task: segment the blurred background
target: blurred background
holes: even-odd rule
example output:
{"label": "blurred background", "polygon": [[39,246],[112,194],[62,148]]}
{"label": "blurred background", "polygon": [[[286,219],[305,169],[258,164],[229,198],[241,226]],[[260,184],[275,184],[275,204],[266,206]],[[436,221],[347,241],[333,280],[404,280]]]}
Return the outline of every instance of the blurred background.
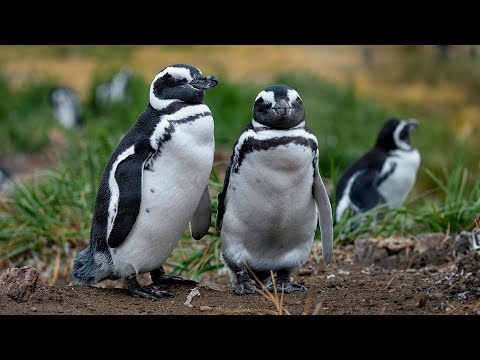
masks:
{"label": "blurred background", "polygon": [[[216,210],[216,193],[221,190],[226,163],[241,129],[251,120],[253,102],[257,94],[268,85],[282,83],[295,88],[304,100],[307,124],[319,138],[320,169],[329,190],[348,165],[371,147],[382,124],[390,117],[415,118],[421,124],[410,140],[420,152],[422,161],[415,186],[403,208],[392,212],[381,227],[364,226],[354,234],[346,234],[335,228],[337,244],[346,244],[364,233],[374,236],[386,236],[393,233],[407,235],[430,231],[457,231],[471,228],[480,214],[480,60],[477,45],[378,45],[260,46],[235,45],[229,46],[93,46],[0,46],[0,268],[30,264],[42,271],[42,281],[51,284],[67,278],[75,253],[88,245],[92,212],[97,189],[106,161],[122,136],[147,106],[150,82],[161,69],[176,63],[187,63],[200,68],[203,73],[216,75],[221,84],[207,93],[205,103],[211,108],[215,122],[216,156],[210,184],[214,214]],[[212,215],[212,227],[208,235],[199,242],[191,243],[188,231],[169,261],[169,270],[196,278],[205,272],[221,267],[218,257],[218,238]],[[64,115],[69,107],[75,108],[75,116]]]}

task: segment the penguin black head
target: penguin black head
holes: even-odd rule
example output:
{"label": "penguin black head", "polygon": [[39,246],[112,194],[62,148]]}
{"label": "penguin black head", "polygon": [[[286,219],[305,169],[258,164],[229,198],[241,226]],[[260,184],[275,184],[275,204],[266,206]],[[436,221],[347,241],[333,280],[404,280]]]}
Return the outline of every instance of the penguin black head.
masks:
{"label": "penguin black head", "polygon": [[297,91],[285,85],[273,85],[266,88],[258,94],[253,107],[253,117],[254,121],[271,128],[278,129],[285,129],[294,127],[301,123],[304,119],[305,115],[303,103]]}
{"label": "penguin black head", "polygon": [[200,70],[192,66],[184,64],[176,64],[167,67],[157,74],[151,84],[150,93],[150,102],[151,106],[158,110],[162,109],[176,101],[195,104],[202,103],[206,90],[219,84],[216,77],[211,75],[207,76],[203,76]]}
{"label": "penguin black head", "polygon": [[391,118],[385,122],[377,137],[375,147],[376,147],[388,150],[393,150],[398,149],[408,151],[412,149],[410,142],[410,135],[418,126],[418,121],[414,119],[403,119]]}

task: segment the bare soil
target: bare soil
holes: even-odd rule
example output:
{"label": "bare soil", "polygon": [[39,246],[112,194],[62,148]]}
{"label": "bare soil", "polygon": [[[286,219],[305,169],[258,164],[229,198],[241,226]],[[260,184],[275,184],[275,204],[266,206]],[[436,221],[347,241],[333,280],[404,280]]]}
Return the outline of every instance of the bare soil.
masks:
{"label": "bare soil", "polygon": [[[404,247],[398,245],[403,239],[395,240],[396,250],[390,245],[384,248],[380,239],[371,240],[368,246],[374,245],[375,251],[365,251],[361,242],[357,242],[355,246],[337,247],[332,263],[315,273],[321,249],[317,243],[308,262],[293,274],[294,280],[306,286],[307,292],[278,295],[270,300],[265,293],[239,296],[234,293],[224,270],[205,273],[197,288],[199,294],[191,299],[190,306],[185,304],[193,286],[173,286],[171,290],[175,296],[154,301],[133,297],[125,288],[106,288],[74,284],[66,277],[55,286],[37,284],[34,292],[27,301],[17,302],[0,293],[0,314],[25,314],[118,315],[122,314],[139,315],[192,315],[279,314],[380,315],[387,314],[402,315],[480,314],[480,252],[464,251],[453,256],[454,242],[440,245],[434,240],[440,238],[440,234],[430,234],[432,248],[422,249],[417,239],[403,241]],[[98,286],[118,286],[118,282],[106,283]],[[381,252],[388,247],[390,251]],[[390,252],[399,250],[395,255]],[[362,265],[372,261],[370,265]]]}

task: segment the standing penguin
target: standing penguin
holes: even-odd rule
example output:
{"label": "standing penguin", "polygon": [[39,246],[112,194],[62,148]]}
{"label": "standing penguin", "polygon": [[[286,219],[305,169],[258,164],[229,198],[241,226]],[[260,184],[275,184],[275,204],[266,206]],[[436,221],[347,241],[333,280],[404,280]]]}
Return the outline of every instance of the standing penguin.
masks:
{"label": "standing penguin", "polygon": [[53,110],[54,115],[60,125],[67,129],[71,129],[79,127],[84,124],[84,119],[79,100],[75,92],[72,88],[64,86],[55,86],[49,92],[49,102]]}
{"label": "standing penguin", "polygon": [[332,255],[333,237],[331,206],[318,167],[318,139],[305,125],[305,115],[303,102],[296,90],[284,85],[272,85],[260,92],[254,102],[252,122],[247,125],[235,144],[233,153],[227,167],[223,189],[218,195],[217,229],[221,231],[221,258],[229,272],[236,294],[242,295],[254,292],[253,283],[247,271],[248,268],[262,281],[266,283],[268,289],[273,289],[270,271],[276,273],[277,288],[287,293],[306,290],[302,285],[291,283],[290,272],[305,263],[313,246],[315,231],[320,219],[324,264],[328,264]]}
{"label": "standing penguin", "polygon": [[101,84],[96,88],[95,95],[95,102],[97,106],[104,106],[109,105],[114,103],[123,102],[127,98],[127,94],[128,84],[130,80],[132,74],[130,70],[126,69],[120,71],[113,76],[111,80]]}
{"label": "standing penguin", "polygon": [[418,126],[418,122],[414,119],[404,120],[392,118],[385,122],[378,135],[374,147],[350,165],[341,176],[336,186],[336,212],[335,221],[339,222],[342,218],[345,211],[349,208],[351,216],[371,209],[378,205],[383,204],[387,207],[392,209],[400,207],[413,187],[420,162],[420,153],[410,145],[410,135]]}
{"label": "standing penguin", "polygon": [[[108,278],[125,278],[127,286],[133,295],[153,299],[173,295],[163,286],[176,282],[191,284],[196,282],[179,277],[166,275],[162,266],[189,224],[194,239],[200,239],[206,234],[210,225],[211,210],[210,197],[207,184],[213,163],[214,151],[214,124],[210,108],[203,103],[205,91],[219,84],[215,76],[203,76],[200,70],[190,65],[176,64],[164,69],[154,77],[150,87],[149,104],[120,142],[109,159],[100,182],[95,204],[89,247],[79,253],[74,262],[73,276],[80,283],[93,284]],[[141,287],[136,280],[136,274],[150,272],[153,283],[146,287]]]}

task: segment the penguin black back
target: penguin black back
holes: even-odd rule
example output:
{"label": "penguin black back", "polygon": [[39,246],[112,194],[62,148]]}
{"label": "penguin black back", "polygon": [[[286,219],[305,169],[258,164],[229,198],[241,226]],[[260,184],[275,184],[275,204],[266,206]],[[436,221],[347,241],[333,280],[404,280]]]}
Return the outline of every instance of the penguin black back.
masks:
{"label": "penguin black back", "polygon": [[417,121],[413,119],[406,120],[397,118],[390,118],[383,125],[378,134],[373,148],[356,160],[343,172],[336,186],[336,211],[335,222],[339,221],[345,211],[349,208],[353,214],[369,210],[378,205],[386,203],[391,207],[398,207],[403,201],[413,185],[420,160],[418,152],[411,146],[410,135],[418,125]]}

